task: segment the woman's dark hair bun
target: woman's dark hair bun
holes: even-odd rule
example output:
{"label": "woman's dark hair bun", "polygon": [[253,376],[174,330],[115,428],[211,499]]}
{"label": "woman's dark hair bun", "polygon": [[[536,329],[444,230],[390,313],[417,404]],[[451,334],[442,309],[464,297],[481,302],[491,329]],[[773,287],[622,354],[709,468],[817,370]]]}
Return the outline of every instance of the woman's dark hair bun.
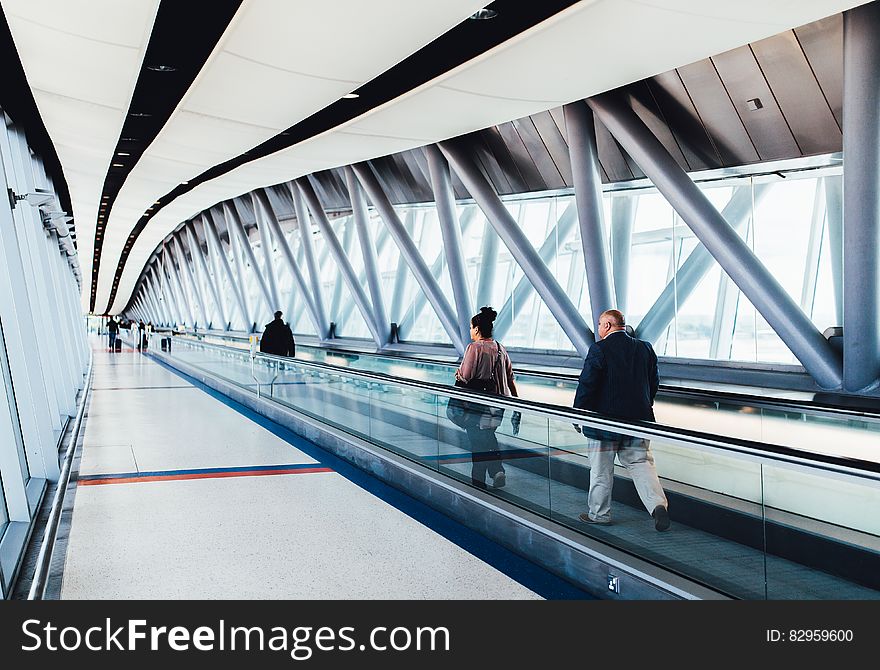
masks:
{"label": "woman's dark hair bun", "polygon": [[485,307],[481,307],[480,314],[481,317],[491,323],[495,320],[497,316],[497,312],[493,308],[488,306],[483,306]]}

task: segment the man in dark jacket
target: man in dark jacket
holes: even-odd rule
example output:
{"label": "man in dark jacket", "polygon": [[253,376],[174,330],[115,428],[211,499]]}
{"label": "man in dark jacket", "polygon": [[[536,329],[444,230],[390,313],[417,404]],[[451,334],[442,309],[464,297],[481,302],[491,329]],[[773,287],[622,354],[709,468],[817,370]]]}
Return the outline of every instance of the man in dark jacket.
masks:
{"label": "man in dark jacket", "polygon": [[265,325],[263,334],[260,341],[260,352],[281,356],[293,357],[295,354],[295,342],[289,325],[284,323],[281,318],[282,312],[277,310],[274,314],[274,320],[268,324]]}
{"label": "man in dark jacket", "polygon": [[[659,385],[658,360],[650,344],[626,334],[624,315],[616,310],[608,310],[600,316],[597,342],[588,351],[575,396],[574,407],[593,411],[621,419],[654,421],[653,404]],[[649,440],[622,434],[599,431],[592,437],[588,452],[590,463],[590,488],[588,498],[589,511],[580,515],[582,522],[609,525],[615,454],[630,473],[642,502],[653,517],[657,531],[669,529],[668,503],[656,473]]]}

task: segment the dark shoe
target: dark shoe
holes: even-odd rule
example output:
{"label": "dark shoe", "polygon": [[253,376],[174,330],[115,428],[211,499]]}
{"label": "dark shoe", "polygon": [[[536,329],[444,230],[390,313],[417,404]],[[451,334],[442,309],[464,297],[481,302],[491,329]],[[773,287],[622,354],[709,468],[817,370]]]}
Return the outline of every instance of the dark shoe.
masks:
{"label": "dark shoe", "polygon": [[667,508],[659,504],[652,513],[655,523],[655,529],[660,532],[668,530],[670,526],[670,521]]}
{"label": "dark shoe", "polygon": [[505,486],[506,482],[506,477],[505,472],[501,471],[493,475],[493,488],[501,488]]}
{"label": "dark shoe", "polygon": [[586,513],[581,513],[578,518],[582,521],[586,523],[597,525],[611,525],[611,520],[597,520],[593,519]]}

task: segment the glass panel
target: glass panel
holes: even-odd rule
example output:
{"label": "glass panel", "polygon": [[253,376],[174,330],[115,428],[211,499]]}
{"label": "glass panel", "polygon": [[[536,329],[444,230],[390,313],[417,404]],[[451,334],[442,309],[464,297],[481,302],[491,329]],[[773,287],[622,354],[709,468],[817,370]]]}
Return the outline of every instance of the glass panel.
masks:
{"label": "glass panel", "polygon": [[2,320],[0,320],[0,385],[0,412],[7,413],[8,419],[8,427],[4,430],[0,423],[0,433],[7,432],[9,436],[0,441],[0,448],[10,448],[14,444],[17,452],[20,471],[23,480],[26,484],[30,478],[29,468],[25,451],[16,397],[8,361],[7,349]]}

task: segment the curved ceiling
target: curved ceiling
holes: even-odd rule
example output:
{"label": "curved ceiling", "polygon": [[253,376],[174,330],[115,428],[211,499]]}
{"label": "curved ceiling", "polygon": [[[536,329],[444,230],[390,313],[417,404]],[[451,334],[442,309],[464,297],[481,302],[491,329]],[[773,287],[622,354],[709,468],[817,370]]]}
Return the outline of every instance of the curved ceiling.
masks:
{"label": "curved ceiling", "polygon": [[[862,2],[835,0],[743,0],[737,3],[707,3],[701,0],[584,0],[458,66],[339,125],[272,154],[260,157],[204,182],[162,205],[128,251],[124,249],[135,224],[155,201],[181,183],[256,146],[364,84],[452,28],[485,3],[460,0],[441,3],[358,2],[292,3],[281,0],[245,0],[198,77],[123,185],[109,218],[97,290],[97,309],[115,292],[111,313],[125,308],[144,263],[159,242],[182,221],[224,199],[320,170],[383,156],[506,122],[658,74],[851,8]],[[88,277],[95,214],[100,191],[143,55],[158,0],[130,0],[122,13],[111,0],[74,2],[59,0],[2,0],[27,78],[67,176],[78,224],[84,268]],[[128,257],[114,292],[114,271],[124,250]],[[42,49],[49,37],[71,41],[65,48]],[[77,19],[68,23],[56,16],[64,8]]]}

